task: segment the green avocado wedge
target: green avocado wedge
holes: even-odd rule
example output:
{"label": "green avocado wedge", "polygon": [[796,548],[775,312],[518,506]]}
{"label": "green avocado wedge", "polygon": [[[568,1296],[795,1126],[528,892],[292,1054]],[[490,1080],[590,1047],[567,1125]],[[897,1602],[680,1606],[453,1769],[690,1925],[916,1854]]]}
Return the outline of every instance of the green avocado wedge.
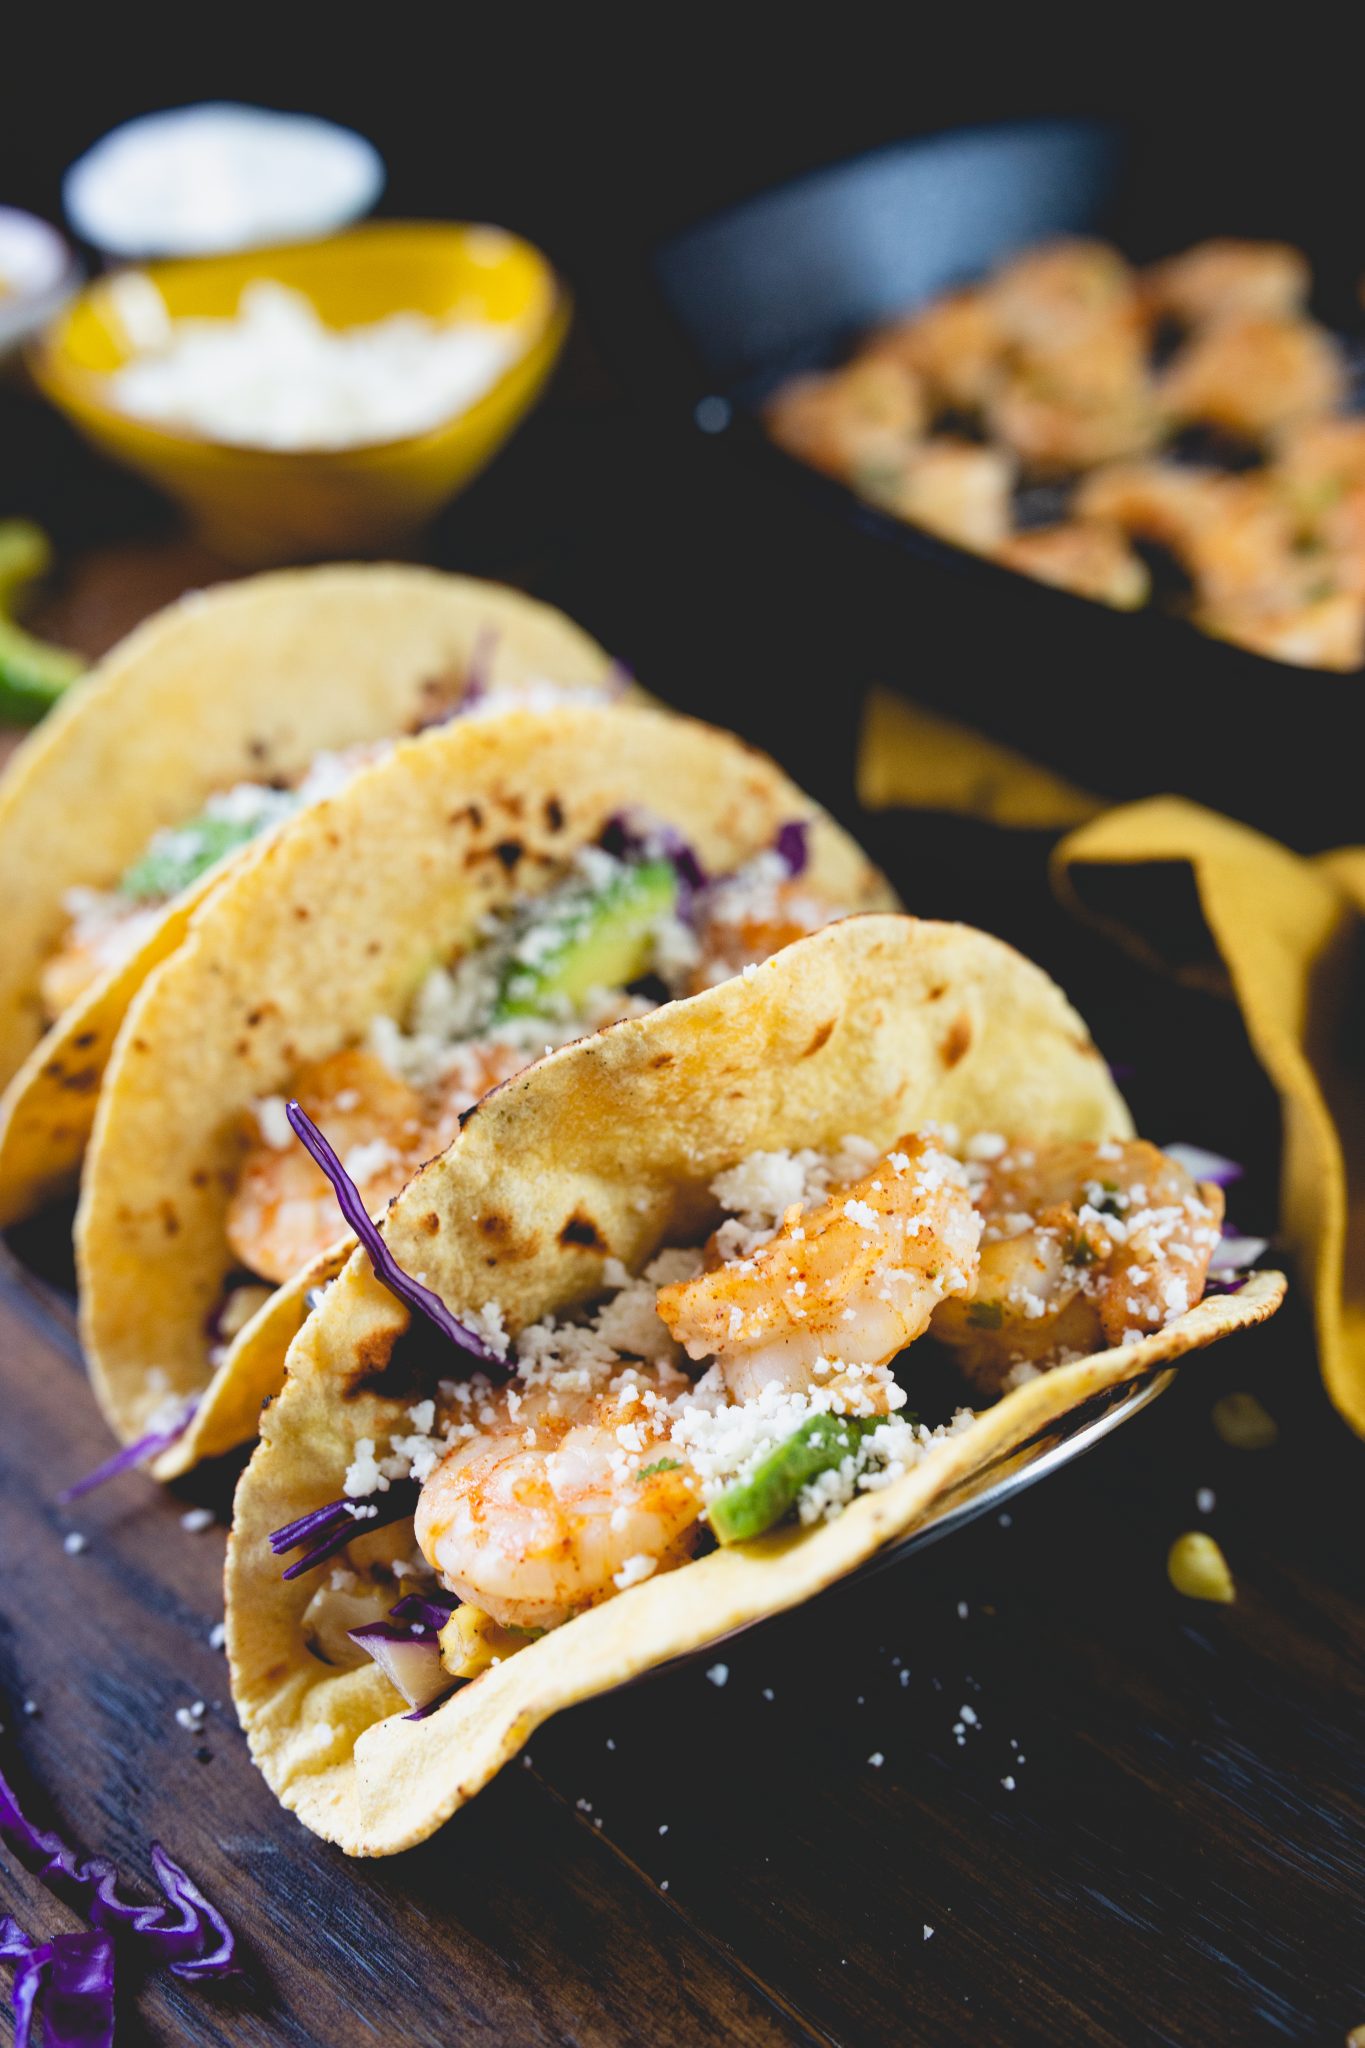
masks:
{"label": "green avocado wedge", "polygon": [[648,972],[652,959],[655,928],[676,908],[678,893],[677,873],[668,861],[647,861],[625,867],[602,887],[569,887],[534,914],[512,948],[500,978],[493,1018],[495,1023],[514,1017],[578,1011],[594,989],[621,989]]}
{"label": "green avocado wedge", "polygon": [[32,724],[41,719],[71,682],[84,672],[84,663],[72,653],[35,638],[14,622],[10,612],[25,588],[50,568],[53,553],[45,533],[26,520],[0,521],[0,723]]}
{"label": "green avocado wedge", "polygon": [[742,1543],[762,1535],[782,1521],[793,1510],[803,1489],[824,1471],[836,1467],[857,1450],[862,1440],[888,1418],[879,1415],[863,1419],[822,1412],[810,1417],[759,1465],[748,1479],[731,1486],[709,1505],[708,1513],[711,1526],[721,1545]]}

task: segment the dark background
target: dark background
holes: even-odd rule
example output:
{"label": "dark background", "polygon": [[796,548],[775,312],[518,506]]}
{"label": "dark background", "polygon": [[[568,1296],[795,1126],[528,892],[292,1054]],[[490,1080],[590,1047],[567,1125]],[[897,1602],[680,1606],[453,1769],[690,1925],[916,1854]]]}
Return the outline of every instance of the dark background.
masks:
{"label": "dark background", "polygon": [[1150,175],[1177,196],[1191,180],[1208,192],[1209,228],[1283,235],[1313,244],[1315,221],[1329,234],[1358,208],[1363,152],[1356,89],[1340,40],[1345,11],[1278,9],[1272,32],[1259,37],[1247,11],[1092,10],[1082,23],[1057,10],[867,8],[764,10],[388,6],[363,9],[179,9],[174,17],[121,8],[102,21],[52,8],[9,25],[0,185],[4,199],[58,216],[60,171],[113,123],[158,107],[218,96],[320,113],[358,127],[377,143],[390,167],[383,212],[491,218],[542,241],[559,261],[631,260],[650,238],[793,173],[899,137],[968,123],[1055,113],[1131,118],[1145,133]]}

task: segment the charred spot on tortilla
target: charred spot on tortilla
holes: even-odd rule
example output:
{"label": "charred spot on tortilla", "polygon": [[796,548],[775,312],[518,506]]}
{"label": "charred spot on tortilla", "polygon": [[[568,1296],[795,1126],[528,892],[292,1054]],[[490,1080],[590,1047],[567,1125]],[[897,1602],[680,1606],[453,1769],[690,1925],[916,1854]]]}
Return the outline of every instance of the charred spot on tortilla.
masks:
{"label": "charred spot on tortilla", "polygon": [[577,1212],[564,1223],[558,1235],[558,1241],[561,1247],[577,1246],[606,1253],[607,1247],[595,1223],[581,1212]]}
{"label": "charred spot on tortilla", "polygon": [[961,1013],[954,1021],[942,1043],[940,1050],[943,1063],[946,1068],[952,1068],[964,1057],[971,1047],[973,1036],[971,1020],[966,1013]]}
{"label": "charred spot on tortilla", "polygon": [[551,796],[544,801],[544,813],[547,829],[554,834],[563,831],[566,821],[566,815],[562,804],[558,798]]}
{"label": "charred spot on tortilla", "polygon": [[73,1050],[80,1051],[89,1050],[97,1041],[100,1034],[94,1029],[84,1031],[76,1035],[72,1041]]}
{"label": "charred spot on tortilla", "polygon": [[159,1213],[165,1234],[171,1237],[178,1235],[181,1227],[180,1219],[173,1204],[167,1200],[159,1204]]}
{"label": "charred spot on tortilla", "polygon": [[450,1376],[452,1355],[449,1345],[420,1317],[400,1332],[375,1332],[362,1341],[340,1392],[347,1402],[369,1395],[406,1404],[428,1395],[441,1375]]}
{"label": "charred spot on tortilla", "polygon": [[925,1001],[930,1002],[935,1002],[941,999],[947,992],[947,983],[938,983],[929,988],[926,992]]}
{"label": "charred spot on tortilla", "polygon": [[449,815],[448,821],[454,828],[466,823],[475,831],[481,830],[484,822],[482,808],[476,803],[471,802],[455,809]]}
{"label": "charred spot on tortilla", "polygon": [[62,1073],[60,1079],[60,1085],[64,1090],[74,1093],[87,1094],[97,1089],[102,1078],[100,1070],[96,1067],[88,1067]]}
{"label": "charred spot on tortilla", "polygon": [[651,1058],[651,1067],[657,1070],[673,1064],[676,1055],[669,1051],[664,1051]]}
{"label": "charred spot on tortilla", "polygon": [[438,1235],[441,1229],[441,1220],[438,1212],[432,1211],[421,1217],[419,1227],[428,1235]]}
{"label": "charred spot on tortilla", "polygon": [[293,907],[293,914],[296,920],[301,922],[310,920],[311,910],[306,905],[298,904]]}
{"label": "charred spot on tortilla", "polygon": [[829,1041],[836,1027],[837,1019],[831,1018],[816,1030],[801,1057],[808,1058],[819,1052]]}
{"label": "charred spot on tortilla", "polygon": [[511,874],[523,858],[525,848],[520,840],[510,838],[498,841],[493,849],[494,854],[505,870]]}

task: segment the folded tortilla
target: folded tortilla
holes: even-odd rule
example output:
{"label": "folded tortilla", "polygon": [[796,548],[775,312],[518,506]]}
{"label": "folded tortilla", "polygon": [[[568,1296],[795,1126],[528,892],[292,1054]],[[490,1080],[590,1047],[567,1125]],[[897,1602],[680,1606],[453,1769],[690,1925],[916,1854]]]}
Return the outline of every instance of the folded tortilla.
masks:
{"label": "folded tortilla", "polygon": [[45,1029],[38,976],[64,931],[66,894],[75,887],[111,888],[159,830],[193,817],[209,797],[242,782],[296,781],[318,755],[406,734],[454,707],[474,671],[493,689],[545,681],[588,688],[612,686],[612,664],[604,651],[563,615],[511,589],[418,567],[361,565],[298,570],[260,576],[186,597],[142,624],[71,691],[15,756],[0,784],[0,897],[7,907],[0,973],[0,1228],[73,1183],[89,1135],[103,1070],[127,1007],[149,973],[179,945],[191,912],[241,854],[229,856],[170,901],[130,958],[101,976]]}
{"label": "folded tortilla", "polygon": [[344,1251],[285,1286],[212,1364],[210,1325],[234,1265],[224,1224],[255,1102],[288,1089],[303,1066],[361,1040],[377,1015],[400,1015],[432,966],[460,954],[486,915],[545,891],[618,814],[634,810],[681,832],[709,874],[727,874],[770,847],[784,824],[810,820],[804,882],[845,909],[888,907],[896,899],[855,843],[763,756],[734,737],[691,720],[636,706],[565,706],[453,723],[406,742],[248,853],[191,916],[184,940],[133,1001],[109,1065],[86,1164],[76,1230],[82,1336],[95,1388],[114,1431],[132,1442],[165,1416],[168,1401],[199,1399],[193,1423],[154,1468],[163,1478],[254,1435],[261,1401],[279,1389],[285,1349],[303,1318],[308,1287],[339,1263]]}
{"label": "folded tortilla", "polygon": [[[1129,1136],[1131,1119],[1081,1020],[1048,977],[1004,944],[964,927],[877,915],[849,919],[791,945],[753,973],[554,1053],[479,1105],[450,1149],[418,1175],[390,1207],[382,1232],[397,1260],[460,1314],[496,1300],[512,1333],[601,1292],[608,1257],[636,1271],[662,1244],[696,1242],[716,1219],[710,1181],[757,1150],[835,1146],[850,1132],[884,1145],[931,1119],[973,1130],[1092,1140]],[[1237,1295],[1208,1297],[1153,1336],[1046,1372],[998,1400],[883,1489],[862,1493],[832,1521],[775,1531],[648,1578],[528,1644],[417,1720],[377,1666],[339,1671],[307,1649],[301,1620],[317,1581],[284,1581],[269,1533],[339,1496],[359,1439],[387,1440],[424,1388],[411,1378],[414,1355],[433,1376],[451,1371],[452,1352],[393,1354],[409,1319],[357,1250],[292,1343],[286,1388],[263,1417],[262,1439],[238,1488],[227,1570],[227,1628],[234,1697],[255,1758],[280,1800],[311,1829],[355,1856],[393,1853],[425,1839],[497,1772],[550,1714],[808,1598],[927,1520],[956,1491],[1088,1400],[1272,1313],[1284,1291],[1279,1274],[1256,1274]],[[402,1553],[405,1535],[392,1528],[354,1539],[348,1555],[356,1566]],[[902,1375],[913,1388],[913,1350]]]}

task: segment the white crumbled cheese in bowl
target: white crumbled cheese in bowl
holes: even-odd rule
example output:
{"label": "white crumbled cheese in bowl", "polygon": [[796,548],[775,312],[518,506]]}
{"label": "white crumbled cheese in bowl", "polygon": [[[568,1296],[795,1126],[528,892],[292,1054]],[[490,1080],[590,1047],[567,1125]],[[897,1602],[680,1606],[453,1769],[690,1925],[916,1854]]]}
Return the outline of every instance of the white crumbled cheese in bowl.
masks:
{"label": "white crumbled cheese in bowl", "polygon": [[413,309],[340,330],[327,326],[305,294],[265,278],[243,287],[235,318],[166,319],[159,329],[147,318],[149,279],[131,273],[111,287],[131,310],[127,324],[146,338],[136,354],[107,380],[108,398],[119,410],[153,424],[232,445],[282,451],[339,449],[379,444],[427,432],[470,408],[492,388],[523,350],[526,336],[518,325],[464,318],[439,321]]}

